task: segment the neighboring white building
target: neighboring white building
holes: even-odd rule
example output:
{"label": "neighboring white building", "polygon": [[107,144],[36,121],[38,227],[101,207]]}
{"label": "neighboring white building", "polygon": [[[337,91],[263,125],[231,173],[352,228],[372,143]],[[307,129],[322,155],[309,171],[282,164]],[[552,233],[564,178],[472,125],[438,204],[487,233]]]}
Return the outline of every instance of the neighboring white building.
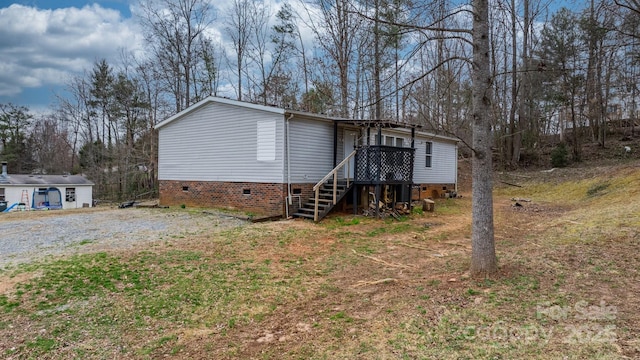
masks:
{"label": "neighboring white building", "polygon": [[82,176],[74,175],[35,175],[7,174],[5,165],[3,163],[3,171],[0,175],[0,204],[5,205],[7,211],[26,209],[36,210],[43,209],[70,209],[86,207],[92,207],[93,200],[92,195],[93,183]]}
{"label": "neighboring white building", "polygon": [[[351,154],[358,153],[349,161],[351,165],[348,174],[346,167],[339,170],[340,179],[350,178],[350,186],[343,196],[356,184],[353,197],[347,196],[351,202],[364,203],[361,198],[369,193],[365,186],[402,186],[403,197],[416,197],[432,196],[434,191],[454,190],[457,182],[457,139],[423,132],[417,126],[389,121],[349,120],[214,97],[209,97],[156,125],[159,134],[158,155],[158,175],[161,204],[236,208],[265,215],[282,216],[296,213],[313,193],[313,187]],[[398,170],[396,165],[401,165],[404,169]]]}

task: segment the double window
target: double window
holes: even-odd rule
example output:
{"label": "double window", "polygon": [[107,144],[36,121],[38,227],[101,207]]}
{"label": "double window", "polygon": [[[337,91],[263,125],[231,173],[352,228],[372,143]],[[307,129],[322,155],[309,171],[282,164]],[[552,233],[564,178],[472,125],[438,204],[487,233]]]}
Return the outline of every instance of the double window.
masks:
{"label": "double window", "polygon": [[[391,146],[400,147],[404,147],[404,140],[402,137],[398,137],[387,135],[382,135],[382,140],[380,145]],[[377,136],[375,138],[377,141]]]}

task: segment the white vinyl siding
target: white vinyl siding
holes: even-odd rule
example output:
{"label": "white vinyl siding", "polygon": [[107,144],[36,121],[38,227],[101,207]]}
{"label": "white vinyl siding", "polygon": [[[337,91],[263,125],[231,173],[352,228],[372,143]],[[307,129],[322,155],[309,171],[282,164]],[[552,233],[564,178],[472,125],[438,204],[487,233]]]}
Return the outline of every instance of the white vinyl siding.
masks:
{"label": "white vinyl siding", "polygon": [[[416,153],[414,163],[414,183],[426,184],[452,184],[456,183],[457,171],[457,143],[441,141],[434,139],[429,139],[416,137],[415,143]],[[427,149],[429,142],[431,149],[431,156],[427,155]],[[427,157],[430,158],[431,166],[427,168]]]}
{"label": "white vinyl siding", "polygon": [[[294,118],[290,122],[291,180],[293,183],[316,183],[333,169],[333,142],[334,130],[332,122]],[[338,153],[338,161],[342,160],[342,154]]]}
{"label": "white vinyl siding", "polygon": [[[159,163],[158,176],[160,180],[211,181],[284,183],[284,118],[281,114],[227,104],[210,102],[162,127],[159,132]],[[260,136],[261,142],[259,146],[258,128],[266,131]],[[269,161],[258,160],[269,159]]]}

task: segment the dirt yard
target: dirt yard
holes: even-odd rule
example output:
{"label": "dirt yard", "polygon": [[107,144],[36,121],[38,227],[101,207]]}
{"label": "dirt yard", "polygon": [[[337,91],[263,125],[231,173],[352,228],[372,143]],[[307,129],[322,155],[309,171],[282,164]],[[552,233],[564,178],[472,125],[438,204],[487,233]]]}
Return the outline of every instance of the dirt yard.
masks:
{"label": "dirt yard", "polygon": [[128,208],[124,209],[98,207],[91,209],[15,212],[0,214],[0,269],[14,265],[53,256],[57,256],[140,247],[151,241],[160,241],[203,231],[214,232],[231,227],[244,226],[246,222],[219,212],[208,211],[204,213],[197,210],[179,213],[157,209]]}
{"label": "dirt yard", "polygon": [[[36,358],[211,359],[640,359],[640,299],[640,258],[636,255],[640,240],[640,161],[614,165],[496,174],[495,209],[495,237],[501,272],[492,279],[476,279],[469,277],[471,205],[469,193],[463,190],[461,199],[438,199],[435,213],[415,214],[400,221],[355,217],[350,214],[333,214],[318,224],[303,219],[216,227],[217,218],[194,210],[94,210],[103,219],[147,225],[125,246],[109,249],[110,241],[78,236],[65,255],[0,272],[0,356],[10,359]],[[54,213],[28,215],[44,221]],[[2,218],[0,224],[16,219]]]}

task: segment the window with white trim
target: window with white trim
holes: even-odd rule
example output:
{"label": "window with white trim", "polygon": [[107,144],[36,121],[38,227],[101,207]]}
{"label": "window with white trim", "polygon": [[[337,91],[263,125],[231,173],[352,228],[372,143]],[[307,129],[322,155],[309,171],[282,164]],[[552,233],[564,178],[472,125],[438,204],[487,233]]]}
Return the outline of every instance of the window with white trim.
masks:
{"label": "window with white trim", "polygon": [[[402,137],[397,137],[389,135],[382,135],[382,139],[381,144],[387,146],[404,147],[404,138]],[[377,136],[375,136],[375,142],[377,145]]]}
{"label": "window with white trim", "polygon": [[425,155],[425,167],[427,168],[431,168],[432,166],[432,153],[433,143],[431,142],[425,142],[425,150],[426,148]]}
{"label": "window with white trim", "polygon": [[5,196],[5,188],[0,188],[0,201],[6,201]]}
{"label": "window with white trim", "polygon": [[65,191],[65,201],[68,202],[75,202],[76,200],[76,193],[75,188],[66,188]]}

